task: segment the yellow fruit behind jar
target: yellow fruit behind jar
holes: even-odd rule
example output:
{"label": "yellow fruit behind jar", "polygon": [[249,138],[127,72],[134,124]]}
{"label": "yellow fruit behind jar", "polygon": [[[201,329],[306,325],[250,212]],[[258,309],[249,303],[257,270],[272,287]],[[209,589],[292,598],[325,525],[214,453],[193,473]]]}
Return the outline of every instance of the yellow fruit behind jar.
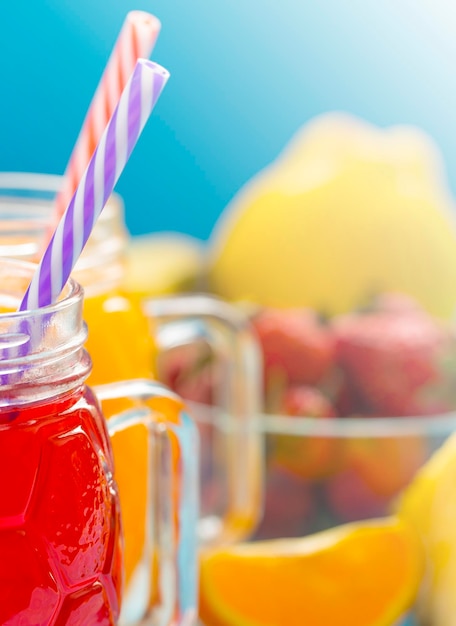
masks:
{"label": "yellow fruit behind jar", "polygon": [[[92,359],[93,367],[88,383],[95,385],[150,377],[155,349],[146,317],[143,314],[139,300],[118,290],[114,290],[110,292],[86,297],[84,303],[84,318],[88,326],[88,338],[86,347]],[[144,426],[140,425],[116,433],[112,438],[117,480],[121,504],[125,543],[124,558],[125,582],[129,585],[135,569],[144,557],[144,548],[146,539],[145,514],[148,489],[148,435]],[[132,408],[131,403],[125,400],[103,401],[103,412],[108,421],[110,417]]]}
{"label": "yellow fruit behind jar", "polygon": [[[156,348],[148,319],[143,312],[141,298],[133,294],[128,294],[119,289],[114,289],[109,292],[86,296],[84,303],[84,318],[88,326],[88,337],[86,347],[92,359],[93,368],[88,381],[90,386],[135,379],[150,379],[154,374]],[[111,438],[115,463],[115,476],[118,487],[122,511],[124,542],[124,571],[126,587],[132,582],[136,568],[144,566],[147,526],[150,521],[146,516],[146,508],[150,492],[149,435],[143,423],[117,432]],[[148,402],[149,408],[154,412],[156,419],[169,423],[178,423],[182,405],[180,401],[162,398],[156,398]],[[108,400],[102,403],[103,412],[108,421],[111,417],[136,406],[130,400]],[[175,436],[170,433],[171,456],[174,476],[180,476],[180,452]],[[173,508],[176,512],[180,486],[178,478]],[[155,557],[151,562],[151,569],[157,566]],[[156,584],[156,575],[151,575],[152,584]],[[157,590],[153,588],[151,602]]]}
{"label": "yellow fruit behind jar", "polygon": [[192,290],[197,287],[204,271],[204,253],[202,244],[192,237],[177,233],[159,233],[142,235],[131,238],[127,249],[124,285],[127,292],[143,298]]}
{"label": "yellow fruit behind jar", "polygon": [[119,290],[86,297],[84,303],[84,318],[88,326],[88,338],[85,346],[92,358],[93,367],[88,384],[94,385],[138,378],[148,378],[154,365],[155,347],[147,319],[142,310],[140,299],[130,294],[126,294]]}
{"label": "yellow fruit behind jar", "polygon": [[444,178],[438,151],[427,136],[412,127],[398,127],[382,130],[349,116],[327,114],[310,123],[274,163],[251,181],[233,200],[215,228],[211,242],[210,283],[215,292],[231,300],[245,300],[268,306],[285,307],[311,307],[330,315],[346,312],[361,304],[378,291],[396,291],[408,293],[435,315],[449,318],[456,310],[456,227],[452,213],[454,209]]}

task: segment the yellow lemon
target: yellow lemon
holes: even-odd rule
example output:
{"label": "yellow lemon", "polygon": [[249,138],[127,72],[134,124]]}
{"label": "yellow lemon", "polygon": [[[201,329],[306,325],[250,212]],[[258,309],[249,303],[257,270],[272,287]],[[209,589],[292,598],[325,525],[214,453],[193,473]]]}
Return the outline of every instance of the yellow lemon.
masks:
{"label": "yellow lemon", "polygon": [[208,626],[328,626],[390,626],[400,619],[413,604],[422,574],[422,547],[413,529],[404,522],[394,517],[346,525],[300,539],[287,539],[237,545],[213,550],[202,555],[200,573],[200,601],[202,621]]}
{"label": "yellow lemon", "polygon": [[211,237],[209,280],[214,291],[227,299],[250,301],[266,306],[287,307],[308,306],[332,315],[349,311],[377,292],[388,291],[404,292],[416,298],[431,313],[444,317],[452,316],[456,307],[456,228],[451,197],[446,184],[439,152],[429,137],[413,127],[393,127],[384,131],[347,115],[329,114],[316,119],[303,129],[272,165],[268,167],[242,189],[221,217]]}
{"label": "yellow lemon", "polygon": [[134,293],[141,297],[176,293],[182,291],[187,291],[196,287],[204,269],[204,255],[203,246],[196,239],[177,233],[168,233],[166,234],[149,234],[131,238],[127,252],[125,286],[126,290]]}
{"label": "yellow lemon", "polygon": [[448,439],[445,443],[420,470],[401,498],[398,510],[399,515],[414,526],[422,537],[427,559],[427,577],[420,596],[420,608],[426,623],[436,626],[454,626],[456,617],[456,443],[456,434]]}

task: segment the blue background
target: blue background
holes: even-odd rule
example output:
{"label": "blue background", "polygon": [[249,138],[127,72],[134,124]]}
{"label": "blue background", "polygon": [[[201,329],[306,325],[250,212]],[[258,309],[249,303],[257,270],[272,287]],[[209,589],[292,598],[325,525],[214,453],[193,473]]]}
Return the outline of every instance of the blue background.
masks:
{"label": "blue background", "polygon": [[405,122],[419,125],[433,136],[444,152],[452,187],[456,189],[456,11],[453,0],[321,0],[312,3],[301,0],[123,0],[17,0],[0,4],[0,71],[2,95],[0,102],[0,169],[62,173],[86,111],[127,10],[148,9],[162,20],[162,32],[152,58],[169,69],[172,76],[116,188],[126,198],[128,226],[133,233],[175,229],[206,240],[225,205],[247,179],[274,158],[298,127],[314,115],[329,110],[347,110],[380,125]]}

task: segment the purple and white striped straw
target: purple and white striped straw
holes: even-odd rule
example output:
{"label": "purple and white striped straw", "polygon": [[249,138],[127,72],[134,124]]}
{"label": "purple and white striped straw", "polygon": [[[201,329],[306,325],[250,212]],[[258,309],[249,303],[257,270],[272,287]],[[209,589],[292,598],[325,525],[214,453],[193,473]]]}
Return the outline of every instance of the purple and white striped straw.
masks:
{"label": "purple and white striped straw", "polygon": [[169,76],[168,71],[157,64],[145,59],[139,59],[122,93],[118,104],[82,177],[80,182],[47,247],[21,303],[19,310],[30,310],[49,305],[56,301],[68,279],[91,233],[96,221],[108,200],[153,109]]}

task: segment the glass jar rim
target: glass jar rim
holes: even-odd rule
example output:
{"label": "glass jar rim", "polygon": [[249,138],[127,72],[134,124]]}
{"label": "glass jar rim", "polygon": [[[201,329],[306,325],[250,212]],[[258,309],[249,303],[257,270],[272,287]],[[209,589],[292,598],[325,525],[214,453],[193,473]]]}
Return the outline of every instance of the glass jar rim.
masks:
{"label": "glass jar rim", "polygon": [[38,265],[26,261],[4,257],[0,257],[0,304],[1,308],[0,318],[0,408],[6,408],[45,401],[82,386],[91,369],[91,360],[83,348],[87,337],[87,328],[82,316],[83,288],[70,277],[56,302],[36,309],[18,311],[23,296]]}
{"label": "glass jar rim", "polygon": [[[84,293],[82,286],[71,277],[70,277],[64,287],[60,296],[56,302],[36,309],[22,311],[18,310],[5,312],[0,312],[0,319],[4,320],[8,318],[16,320],[26,319],[32,315],[35,316],[39,315],[46,316],[73,306],[82,301]],[[28,274],[31,279],[38,265],[35,263],[18,259],[13,259],[0,256],[0,269],[4,266],[9,267],[13,270],[17,270],[21,271],[22,275]],[[17,294],[17,303],[20,305],[21,295]],[[0,284],[0,298],[2,295],[2,288]]]}

